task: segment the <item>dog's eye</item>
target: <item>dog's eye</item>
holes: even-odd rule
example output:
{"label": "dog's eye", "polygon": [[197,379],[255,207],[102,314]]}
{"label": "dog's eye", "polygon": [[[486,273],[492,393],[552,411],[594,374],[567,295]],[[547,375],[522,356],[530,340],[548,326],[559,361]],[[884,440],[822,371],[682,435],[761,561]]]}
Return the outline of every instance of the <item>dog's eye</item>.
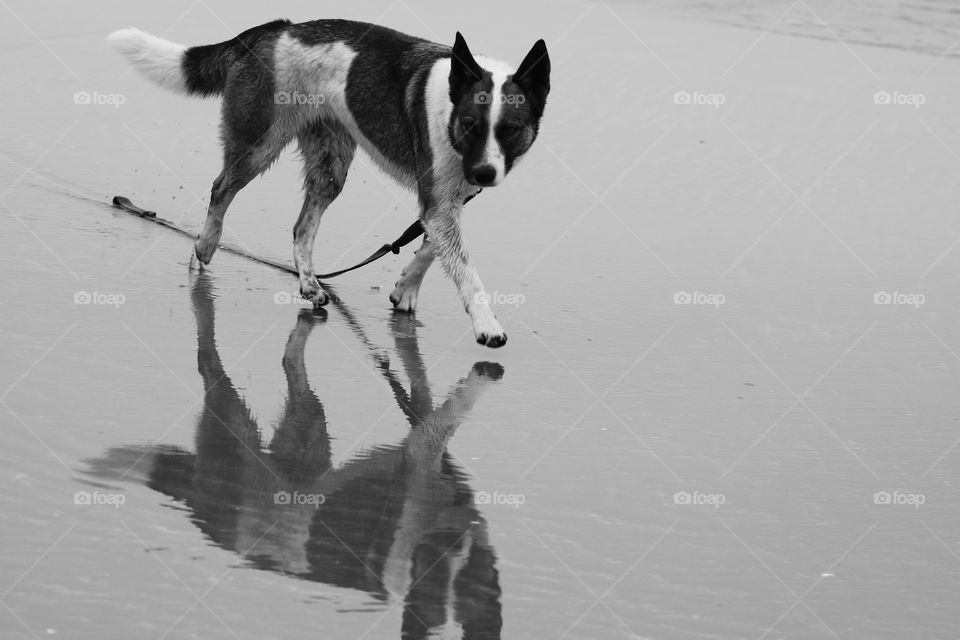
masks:
{"label": "dog's eye", "polygon": [[518,134],[522,129],[522,127],[517,125],[511,124],[503,124],[499,129],[500,133],[505,137],[512,137]]}
{"label": "dog's eye", "polygon": [[461,125],[464,129],[468,131],[476,126],[477,122],[476,118],[470,117],[465,118],[461,119]]}

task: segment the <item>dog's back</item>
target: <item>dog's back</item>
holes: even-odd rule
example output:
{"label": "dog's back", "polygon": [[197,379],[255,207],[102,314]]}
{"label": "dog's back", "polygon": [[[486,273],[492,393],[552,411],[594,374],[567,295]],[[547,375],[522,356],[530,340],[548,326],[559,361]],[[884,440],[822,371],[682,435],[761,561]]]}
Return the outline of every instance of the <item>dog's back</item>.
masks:
{"label": "dog's back", "polygon": [[287,142],[305,127],[318,120],[331,119],[341,123],[373,160],[402,184],[414,189],[418,163],[415,139],[427,133],[425,96],[427,76],[434,62],[450,56],[450,48],[377,25],[334,18],[295,24],[283,19],[257,26],[221,43],[186,48],[132,28],[113,33],[108,39],[147,78],[166,89],[202,97],[223,95],[227,119],[245,124],[231,129],[227,134],[261,136],[267,127],[272,135]]}

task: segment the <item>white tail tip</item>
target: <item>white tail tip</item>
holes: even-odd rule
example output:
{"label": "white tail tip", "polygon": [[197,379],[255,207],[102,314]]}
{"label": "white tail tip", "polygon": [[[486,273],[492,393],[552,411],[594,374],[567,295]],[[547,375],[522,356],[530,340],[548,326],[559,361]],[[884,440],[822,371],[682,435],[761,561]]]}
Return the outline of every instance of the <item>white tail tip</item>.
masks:
{"label": "white tail tip", "polygon": [[184,75],[181,65],[187,47],[158,37],[134,28],[128,28],[113,32],[105,40],[120,53],[142,74],[157,85],[179,93],[188,93]]}

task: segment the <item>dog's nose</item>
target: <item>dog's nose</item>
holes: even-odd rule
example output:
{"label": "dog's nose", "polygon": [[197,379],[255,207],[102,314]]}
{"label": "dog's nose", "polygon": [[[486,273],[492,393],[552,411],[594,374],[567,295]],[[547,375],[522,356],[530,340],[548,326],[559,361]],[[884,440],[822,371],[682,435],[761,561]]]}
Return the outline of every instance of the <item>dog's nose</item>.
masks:
{"label": "dog's nose", "polygon": [[482,165],[475,168],[473,172],[475,181],[481,186],[489,186],[496,180],[497,174],[495,167],[488,165]]}

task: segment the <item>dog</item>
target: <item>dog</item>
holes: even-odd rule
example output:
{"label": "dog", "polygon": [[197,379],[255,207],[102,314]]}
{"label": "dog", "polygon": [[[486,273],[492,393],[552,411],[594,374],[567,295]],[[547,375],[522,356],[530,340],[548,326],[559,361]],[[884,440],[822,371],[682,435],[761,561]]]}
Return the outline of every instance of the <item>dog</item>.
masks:
{"label": "dog", "polygon": [[500,348],[508,339],[490,307],[490,300],[462,241],[460,221],[464,201],[484,188],[498,185],[535,142],[550,87],[550,61],[544,40],[537,40],[516,70],[502,62],[473,54],[459,31],[452,48],[372,24],[343,20],[321,20],[296,24],[281,19],[248,30],[220,44],[186,47],[131,28],[114,32],[107,38],[145,77],[164,88],[195,97],[222,96],[223,170],[213,183],[205,224],[195,243],[195,256],[203,265],[211,261],[221,236],[225,213],[238,191],[272,165],[284,147],[295,139],[303,156],[305,200],[294,227],[293,253],[302,296],[318,307],[329,302],[312,269],[313,248],[321,216],[341,191],[358,145],[390,176],[417,193],[425,238],[411,263],[404,269],[389,298],[397,311],[414,312],[424,274],[437,256],[455,286],[471,320],[477,343]]}

